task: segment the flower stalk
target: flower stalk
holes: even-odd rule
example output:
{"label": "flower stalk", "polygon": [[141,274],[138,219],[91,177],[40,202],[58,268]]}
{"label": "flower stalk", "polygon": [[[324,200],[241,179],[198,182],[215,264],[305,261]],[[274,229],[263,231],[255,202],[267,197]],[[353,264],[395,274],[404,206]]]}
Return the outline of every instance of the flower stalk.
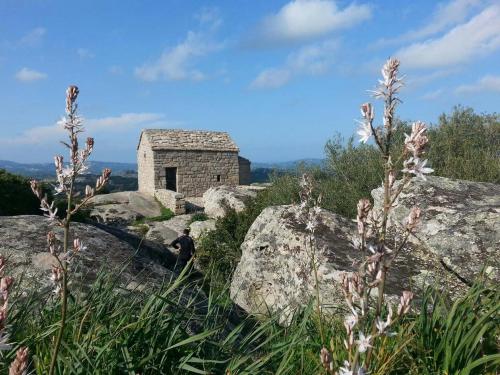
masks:
{"label": "flower stalk", "polygon": [[83,149],[79,149],[79,134],[84,131],[81,118],[77,115],[77,98],[80,90],[75,86],[69,86],[66,92],[66,117],[60,122],[68,134],[68,142],[61,142],[69,151],[69,163],[65,166],[63,156],[57,155],[54,159],[57,181],[55,188],[56,194],[64,194],[67,202],[65,218],[58,217],[54,202],[50,203],[39,182],[35,180],[30,181],[33,193],[40,199],[41,208],[45,216],[52,220],[59,226],[63,228],[62,246],[58,245],[56,235],[50,231],[47,236],[48,249],[55,259],[55,263],[52,267],[51,281],[54,285],[54,292],[61,300],[61,319],[54,343],[48,375],[54,375],[58,355],[63,338],[67,315],[69,289],[68,284],[71,259],[85,247],[78,237],[74,239],[72,248],[70,248],[70,229],[72,217],[100,190],[106,185],[110,178],[111,170],[106,168],[96,182],[95,188],[86,185],[84,196],[78,203],[75,188],[75,179],[89,169],[87,163],[94,147],[94,138],[87,138]]}

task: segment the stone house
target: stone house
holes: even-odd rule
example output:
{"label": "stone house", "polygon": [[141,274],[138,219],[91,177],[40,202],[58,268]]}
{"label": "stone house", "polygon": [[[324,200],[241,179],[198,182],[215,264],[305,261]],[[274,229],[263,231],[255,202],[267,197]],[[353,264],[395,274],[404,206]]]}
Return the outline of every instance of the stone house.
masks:
{"label": "stone house", "polygon": [[142,131],[137,149],[138,177],[138,185],[139,191],[155,195],[166,207],[173,208],[177,214],[184,210],[184,197],[201,197],[205,191],[211,187],[222,185],[250,184],[250,161],[239,156],[239,149],[227,133],[210,131],[192,131],[172,129],[147,129]]}

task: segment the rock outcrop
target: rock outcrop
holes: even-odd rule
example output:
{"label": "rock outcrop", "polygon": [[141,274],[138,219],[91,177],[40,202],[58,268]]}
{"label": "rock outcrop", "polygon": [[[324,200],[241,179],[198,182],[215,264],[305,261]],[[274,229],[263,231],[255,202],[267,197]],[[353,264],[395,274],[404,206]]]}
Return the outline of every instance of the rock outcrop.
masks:
{"label": "rock outcrop", "polygon": [[[390,298],[410,289],[417,292],[426,285],[438,285],[453,293],[460,293],[485,265],[490,277],[498,281],[500,223],[498,219],[500,210],[500,189],[499,185],[459,181],[433,177],[426,181],[412,181],[407,193],[401,195],[398,206],[391,217],[393,223],[402,222],[407,215],[411,205],[418,204],[424,211],[422,222],[415,235],[394,262],[386,284],[386,291]],[[234,273],[231,288],[231,298],[246,311],[255,314],[279,313],[282,323],[286,323],[295,309],[314,298],[316,285],[311,260],[312,253],[304,223],[297,221],[293,206],[267,207],[251,226],[241,247],[242,253],[241,259]],[[356,233],[354,222],[322,209],[320,215],[322,223],[315,233],[316,249],[314,255],[318,265],[318,278],[321,301],[327,313],[337,311],[343,303],[339,282],[343,272],[355,271],[353,263],[361,259],[361,254],[351,245]],[[377,205],[380,199],[380,191],[376,189],[373,193]]]}
{"label": "rock outcrop", "polygon": [[[91,225],[79,223],[73,223],[71,227],[70,244],[76,236],[80,239],[87,249],[77,254],[72,261],[72,282],[83,288],[92,283],[101,270],[119,276],[120,286],[127,289],[144,288],[148,283],[158,285],[164,280],[173,276],[171,271],[159,263],[146,256],[137,255],[136,248],[112,235]],[[50,282],[51,268],[55,261],[52,255],[48,252],[46,241],[47,232],[51,230],[55,232],[58,240],[62,240],[63,230],[48,219],[41,216],[15,216],[11,217],[0,217],[0,253],[7,258],[8,266],[8,274],[14,277],[17,284],[21,283],[24,288],[48,293],[53,287]]]}
{"label": "rock outcrop", "polygon": [[90,202],[92,206],[90,216],[99,223],[119,227],[125,227],[137,220],[147,217],[161,216],[161,206],[153,196],[148,194],[134,191],[126,191],[100,195],[93,197]]}
{"label": "rock outcrop", "polygon": [[217,218],[225,216],[227,208],[233,208],[237,213],[244,210],[249,199],[256,197],[257,193],[266,188],[259,186],[218,186],[209,189],[203,194],[203,198],[205,213],[212,218]]}
{"label": "rock outcrop", "polygon": [[[416,178],[412,179],[410,187],[402,192],[390,217],[390,223],[401,223],[407,217],[411,206],[418,205],[423,211],[422,223],[414,236],[410,237],[411,244],[420,248],[424,252],[430,254],[450,273],[454,274],[465,283],[470,283],[485,266],[491,278],[500,280],[499,270],[500,262],[500,185],[489,183],[482,183],[431,176],[425,181]],[[375,206],[380,206],[382,202],[382,188],[372,191]]]}
{"label": "rock outcrop", "polygon": [[203,235],[211,231],[215,230],[216,226],[215,224],[217,220],[213,219],[207,219],[209,220],[200,221],[196,221],[190,224],[191,235],[195,240],[199,239]]}

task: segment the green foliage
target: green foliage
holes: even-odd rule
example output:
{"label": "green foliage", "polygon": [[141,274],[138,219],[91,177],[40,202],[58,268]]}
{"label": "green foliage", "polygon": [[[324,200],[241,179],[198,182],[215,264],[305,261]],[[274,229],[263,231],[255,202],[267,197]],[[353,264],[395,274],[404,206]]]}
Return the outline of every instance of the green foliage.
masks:
{"label": "green foliage", "polygon": [[[319,355],[322,344],[313,305],[306,305],[296,313],[288,327],[278,326],[277,315],[257,320],[244,316],[238,321],[233,320],[233,306],[227,304],[224,295],[210,288],[205,296],[185,274],[174,280],[168,279],[159,287],[146,286],[144,293],[119,289],[116,278],[101,273],[96,282],[83,294],[74,293],[69,301],[68,318],[62,350],[57,363],[57,373],[64,374],[182,374],[311,374],[322,373]],[[496,346],[496,338],[499,333],[499,292],[488,287],[482,282],[478,282],[454,304],[449,304],[443,293],[429,288],[418,307],[422,313],[409,316],[392,327],[395,336],[378,338],[373,344],[375,360],[370,375],[495,374],[500,364]],[[60,320],[60,300],[44,295],[31,295],[27,297],[13,296],[13,303],[9,315],[9,331],[15,346],[0,358],[0,372],[5,374],[18,346],[26,345],[30,349],[33,369],[39,374],[46,373],[50,359],[51,340]],[[330,318],[324,317],[325,336],[336,368],[343,364],[345,331],[342,324],[343,312]]]}
{"label": "green foliage", "polygon": [[450,115],[441,114],[438,125],[429,129],[430,148],[428,154],[429,161],[437,176],[441,176],[476,181],[500,183],[500,162],[499,158],[500,142],[500,114],[476,114],[472,108],[456,107]]}
{"label": "green foliage", "polygon": [[197,221],[204,221],[208,220],[208,216],[203,212],[198,212],[194,214],[193,214],[188,224],[190,224]]}
{"label": "green foliage", "polygon": [[345,146],[342,137],[338,135],[326,143],[325,150],[328,160],[326,173],[316,177],[318,184],[318,188],[323,196],[322,206],[335,212],[350,217],[354,217],[357,203],[360,199],[370,195],[371,190],[379,186],[383,179],[383,161],[378,150],[374,147],[370,145],[363,145],[355,146],[353,137],[349,138]]}
{"label": "green foliage", "polygon": [[483,282],[477,282],[464,297],[457,298],[453,304],[441,294],[432,289],[428,289],[422,300],[421,309],[430,313],[416,316],[414,329],[417,334],[413,354],[422,361],[429,374],[434,373],[466,375],[473,374],[484,374],[489,370],[492,375],[494,370],[500,367],[500,355],[497,351],[496,340],[500,331],[500,292],[496,289],[487,288]]}
{"label": "green foliage", "polygon": [[170,209],[165,207],[159,202],[160,206],[160,216],[142,218],[142,219],[137,220],[131,225],[137,226],[142,225],[148,222],[159,222],[168,220],[174,217],[175,215]]}
{"label": "green foliage", "polygon": [[32,193],[28,179],[9,173],[0,168],[0,216],[15,215],[27,215],[34,214],[39,215],[41,214],[40,203],[33,193]]}

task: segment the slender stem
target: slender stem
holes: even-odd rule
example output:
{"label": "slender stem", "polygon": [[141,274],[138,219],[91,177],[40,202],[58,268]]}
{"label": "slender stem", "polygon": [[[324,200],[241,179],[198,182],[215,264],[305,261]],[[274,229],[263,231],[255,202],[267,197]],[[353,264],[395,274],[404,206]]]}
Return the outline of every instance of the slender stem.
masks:
{"label": "slender stem", "polygon": [[[49,371],[48,375],[53,375],[55,370],[57,359],[61,344],[66,322],[67,304],[68,291],[67,284],[68,271],[66,261],[61,262],[58,257],[56,257],[62,269],[62,273],[61,318],[59,330],[57,334],[53,349]],[[72,202],[76,169],[75,163],[73,161],[73,173],[71,178],[70,187],[67,196],[67,207],[66,218],[64,222],[63,254],[67,254],[69,249],[69,234],[72,212],[71,208]],[[72,156],[77,150],[74,141],[72,144]],[[70,139],[73,140],[74,134],[73,128],[70,131]],[[70,122],[74,117],[70,114]]]}
{"label": "slender stem", "polygon": [[309,236],[309,240],[312,252],[312,259],[313,269],[315,280],[316,297],[317,303],[316,305],[318,317],[318,321],[322,345],[326,344],[325,343],[323,329],[322,318],[320,304],[320,299],[319,282],[317,269],[315,257],[315,248],[313,244],[312,236]]}

